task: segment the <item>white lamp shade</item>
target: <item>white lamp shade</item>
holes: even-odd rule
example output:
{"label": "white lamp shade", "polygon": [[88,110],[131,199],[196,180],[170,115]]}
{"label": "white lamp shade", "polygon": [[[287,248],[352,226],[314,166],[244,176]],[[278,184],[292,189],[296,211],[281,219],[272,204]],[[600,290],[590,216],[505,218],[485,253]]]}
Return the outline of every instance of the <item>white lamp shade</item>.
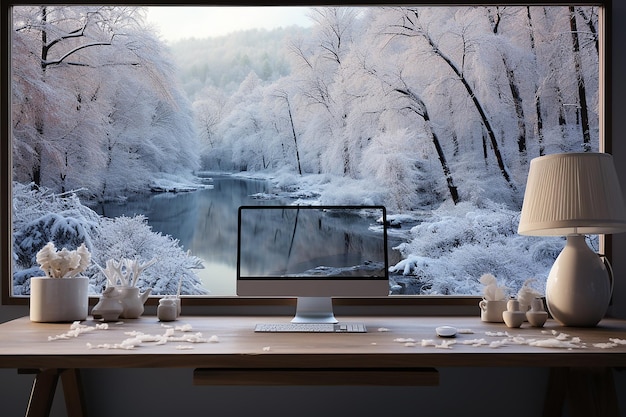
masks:
{"label": "white lamp shade", "polygon": [[606,234],[626,231],[626,211],[621,190],[611,155],[604,153],[566,153],[543,156],[531,160],[518,231],[521,235],[551,236],[562,236],[574,234]]}

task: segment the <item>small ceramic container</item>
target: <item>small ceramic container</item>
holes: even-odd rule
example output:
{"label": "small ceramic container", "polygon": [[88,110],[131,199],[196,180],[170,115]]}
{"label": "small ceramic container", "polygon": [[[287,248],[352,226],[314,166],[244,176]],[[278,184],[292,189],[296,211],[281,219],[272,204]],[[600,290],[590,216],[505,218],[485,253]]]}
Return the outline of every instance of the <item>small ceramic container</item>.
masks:
{"label": "small ceramic container", "polygon": [[104,321],[117,321],[122,313],[123,311],[123,306],[120,300],[121,293],[114,287],[105,288],[99,301],[93,308],[91,312],[94,319],[98,320],[102,319]]}
{"label": "small ceramic container", "polygon": [[178,303],[176,299],[172,298],[162,298],[159,300],[159,304],[157,308],[157,316],[160,321],[173,321],[177,319],[178,315]]}
{"label": "small ceramic container", "polygon": [[88,278],[84,277],[63,278],[33,277],[30,281],[31,286],[30,303],[30,320],[36,322],[69,322],[85,320],[88,314],[88,308],[89,294],[88,296],[89,283]]}
{"label": "small ceramic container", "polygon": [[519,306],[518,300],[513,299],[508,301],[507,306],[507,311],[504,311],[502,314],[503,319],[507,327],[514,328],[519,328],[525,320],[526,316],[524,312],[520,311]]}
{"label": "small ceramic container", "polygon": [[487,322],[503,322],[503,318],[502,314],[507,308],[507,302],[504,300],[500,301],[496,301],[480,300],[479,305],[481,312],[481,320]]}
{"label": "small ceramic container", "polygon": [[531,309],[526,312],[526,317],[531,326],[536,327],[543,327],[548,317],[548,313],[544,310],[543,300],[539,298],[536,298],[531,301]]}

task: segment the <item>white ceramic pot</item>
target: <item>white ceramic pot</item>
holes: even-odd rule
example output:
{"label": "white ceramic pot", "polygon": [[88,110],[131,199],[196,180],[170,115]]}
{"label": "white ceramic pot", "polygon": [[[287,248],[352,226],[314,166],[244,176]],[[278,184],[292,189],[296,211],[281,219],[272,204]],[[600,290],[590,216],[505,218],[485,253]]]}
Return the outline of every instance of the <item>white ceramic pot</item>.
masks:
{"label": "white ceramic pot", "polygon": [[492,301],[484,300],[479,301],[479,305],[481,312],[481,320],[487,322],[492,322],[503,323],[503,312],[507,310],[507,300],[496,300]]}
{"label": "white ceramic pot", "polygon": [[30,320],[36,322],[72,322],[86,319],[88,314],[88,286],[89,282],[87,277],[62,278],[32,277],[31,282],[30,307]]}
{"label": "white ceramic pot", "polygon": [[566,245],[557,258],[549,274],[546,284],[546,303],[551,316],[561,324],[566,326],[585,327],[593,327],[603,318],[608,308],[612,292],[613,284],[611,277],[601,257],[588,246],[583,235],[568,235]]}
{"label": "white ceramic pot", "polygon": [[140,293],[139,287],[119,286],[117,288],[120,293],[120,299],[123,309],[122,313],[120,314],[120,318],[135,319],[140,317],[144,311],[144,304],[152,291],[149,287],[144,293]]}

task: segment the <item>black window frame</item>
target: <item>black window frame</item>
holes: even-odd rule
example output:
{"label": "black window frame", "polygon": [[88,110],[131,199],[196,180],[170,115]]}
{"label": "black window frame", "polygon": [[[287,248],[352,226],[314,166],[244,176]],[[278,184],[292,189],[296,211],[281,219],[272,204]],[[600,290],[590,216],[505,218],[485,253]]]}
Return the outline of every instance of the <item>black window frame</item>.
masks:
{"label": "black window frame", "polygon": [[[163,0],[153,0],[146,2],[134,2],[137,6],[329,6],[351,6],[402,5],[437,6],[504,5],[509,6],[532,5],[537,6],[584,5],[600,7],[599,26],[601,51],[600,56],[600,121],[600,151],[612,153],[612,129],[613,123],[611,105],[613,99],[612,82],[612,0],[592,1],[575,0],[565,1],[528,0],[524,1],[495,0],[428,0],[424,2],[415,2],[380,0],[344,0],[336,2],[314,0],[268,1],[236,1],[225,0],[191,1],[176,4]],[[28,305],[29,297],[16,297],[11,292],[11,236],[12,224],[11,215],[12,179],[10,112],[11,105],[10,44],[12,27],[11,10],[13,6],[35,4],[26,0],[9,0],[0,6],[1,31],[0,36],[0,92],[0,154],[0,285],[2,305]],[[337,314],[424,314],[453,315],[476,314],[479,296],[403,296],[395,295],[386,297],[336,298],[334,302]],[[190,308],[189,312],[214,313],[258,314],[266,311],[271,314],[278,313],[291,309],[295,306],[295,298],[264,298],[229,296],[185,296],[183,304]],[[600,236],[601,250],[611,260],[613,247],[611,236]],[[86,5],[103,3],[95,0],[65,0],[64,5]],[[134,3],[114,1],[106,4],[128,6]],[[153,306],[157,304],[158,299],[150,299],[147,304]],[[52,1],[40,1],[36,4],[59,4]],[[97,298],[93,298],[89,304],[95,304]]]}

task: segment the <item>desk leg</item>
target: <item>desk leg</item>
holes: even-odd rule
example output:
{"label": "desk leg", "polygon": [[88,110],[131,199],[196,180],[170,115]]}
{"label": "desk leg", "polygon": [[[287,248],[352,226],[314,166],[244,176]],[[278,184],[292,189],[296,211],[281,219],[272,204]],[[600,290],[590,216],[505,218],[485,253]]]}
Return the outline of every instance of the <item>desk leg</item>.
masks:
{"label": "desk leg", "polygon": [[35,377],[32,388],[26,413],[26,417],[45,417],[49,416],[56,389],[58,380],[58,370],[54,369],[46,369],[38,372]]}
{"label": "desk leg", "polygon": [[82,386],[80,373],[78,369],[66,369],[61,371],[61,380],[64,392],[67,415],[69,417],[86,417],[87,413],[85,405],[83,388]]}
{"label": "desk leg", "polygon": [[566,399],[569,405],[570,415],[574,417],[619,417],[619,407],[611,368],[593,368],[578,367],[574,368],[551,368],[549,377],[543,416],[548,417],[562,417]]}
{"label": "desk leg", "polygon": [[87,415],[79,370],[75,369],[46,369],[44,370],[37,370],[30,396],[28,406],[26,413],[26,417],[45,417],[49,416],[54,398],[59,377],[60,375],[64,393],[67,417],[86,417]]}

